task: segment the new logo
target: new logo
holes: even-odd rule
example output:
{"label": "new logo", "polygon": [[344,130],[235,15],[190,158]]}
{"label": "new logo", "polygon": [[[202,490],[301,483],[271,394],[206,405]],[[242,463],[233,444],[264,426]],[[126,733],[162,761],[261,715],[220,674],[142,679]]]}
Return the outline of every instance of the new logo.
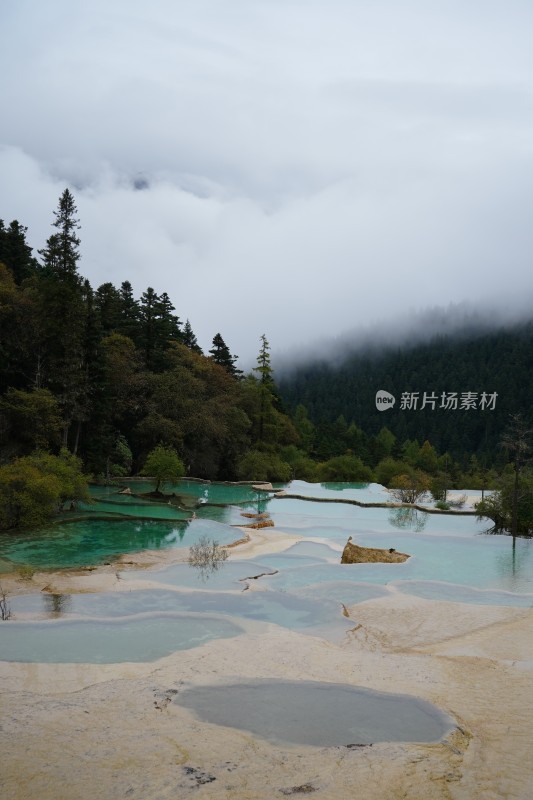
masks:
{"label": "new logo", "polygon": [[395,397],[391,394],[383,390],[378,390],[375,399],[376,407],[379,411],[383,411],[393,407],[396,401]]}

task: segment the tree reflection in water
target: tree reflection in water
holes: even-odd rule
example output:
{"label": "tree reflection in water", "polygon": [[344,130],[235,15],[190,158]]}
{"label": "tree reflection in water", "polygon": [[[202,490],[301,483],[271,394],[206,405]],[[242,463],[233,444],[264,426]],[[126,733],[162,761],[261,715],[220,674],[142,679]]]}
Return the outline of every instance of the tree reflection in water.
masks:
{"label": "tree reflection in water", "polygon": [[411,530],[419,533],[425,529],[427,522],[428,514],[415,508],[406,507],[402,507],[391,510],[389,517],[389,523],[397,528]]}
{"label": "tree reflection in water", "polygon": [[46,612],[57,618],[69,610],[72,602],[72,598],[70,594],[50,593],[45,593],[43,596],[43,600]]}
{"label": "tree reflection in water", "polygon": [[191,545],[189,549],[189,556],[188,560],[189,566],[195,568],[198,572],[198,578],[204,582],[210,577],[209,576],[218,570],[228,557],[228,552],[226,548],[220,546],[218,542],[202,535],[197,543]]}

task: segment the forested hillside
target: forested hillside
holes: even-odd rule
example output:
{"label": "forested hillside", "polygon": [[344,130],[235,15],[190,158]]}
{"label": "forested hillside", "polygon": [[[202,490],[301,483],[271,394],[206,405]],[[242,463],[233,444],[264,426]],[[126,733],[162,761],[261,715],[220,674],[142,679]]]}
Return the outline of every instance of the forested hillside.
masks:
{"label": "forested hillside", "polygon": [[[533,321],[509,328],[463,336],[440,336],[422,344],[393,347],[372,354],[354,353],[333,367],[324,361],[295,367],[279,384],[280,394],[289,410],[303,403],[312,422],[332,425],[341,415],[349,424],[353,421],[368,434],[377,434],[384,424],[400,440],[429,440],[440,452],[449,451],[453,457],[462,461],[472,453],[485,461],[502,460],[503,454],[498,444],[511,413],[520,412],[528,414],[533,396]],[[376,406],[376,392],[383,390],[395,396],[395,405],[379,412]]]}
{"label": "forested hillside", "polygon": [[[161,455],[180,466],[174,473],[210,479],[241,480],[378,481],[382,484],[431,488],[437,500],[451,486],[487,487],[505,467],[508,454],[498,445],[512,411],[529,411],[533,388],[533,324],[458,338],[442,336],[424,344],[350,356],[338,367],[322,362],[296,368],[276,385],[266,334],[259,336],[256,366],[245,376],[236,366],[237,360],[218,331],[207,354],[201,351],[189,320],[179,317],[168,294],[148,287],[137,299],[127,278],[117,287],[108,282],[94,289],[78,270],[82,252],[76,204],[69,189],[64,190],[52,219],[53,232],[36,255],[26,241],[27,229],[17,221],[0,225],[0,529],[38,524],[70,501],[86,497],[86,478],[102,480],[147,472]],[[395,405],[382,412],[375,409],[378,389],[395,396]]]}
{"label": "forested hillside", "polygon": [[296,442],[298,436],[289,418],[280,411],[272,377],[268,340],[258,335],[258,363],[249,376],[243,378],[220,332],[214,332],[212,349],[204,356],[188,320],[182,322],[166,292],[159,294],[150,286],[136,299],[127,279],[118,288],[108,282],[94,289],[78,270],[81,255],[80,226],[73,196],[67,188],[61,196],[52,224],[54,231],[36,258],[26,240],[27,229],[18,222],[0,223],[0,457],[2,464],[41,450],[57,453],[63,448],[82,458],[85,470],[97,477],[120,476],[140,471],[149,453],[160,443],[177,450],[188,474],[217,480],[269,476],[287,479],[291,472],[277,457],[279,446]]}

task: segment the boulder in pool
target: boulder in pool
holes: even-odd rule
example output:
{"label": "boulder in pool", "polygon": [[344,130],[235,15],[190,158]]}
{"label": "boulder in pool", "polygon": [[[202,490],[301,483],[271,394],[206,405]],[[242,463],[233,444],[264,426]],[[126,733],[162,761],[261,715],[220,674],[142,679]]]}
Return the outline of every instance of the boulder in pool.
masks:
{"label": "boulder in pool", "polygon": [[376,563],[380,562],[389,563],[401,563],[406,561],[410,556],[406,554],[398,552],[393,548],[387,549],[381,549],[364,547],[354,544],[350,535],[341,557],[341,563],[345,564],[362,563]]}

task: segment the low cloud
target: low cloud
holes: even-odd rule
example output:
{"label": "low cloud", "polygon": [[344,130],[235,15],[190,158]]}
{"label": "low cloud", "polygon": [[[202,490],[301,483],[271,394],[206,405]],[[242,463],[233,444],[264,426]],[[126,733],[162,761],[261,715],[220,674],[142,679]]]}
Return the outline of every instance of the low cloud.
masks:
{"label": "low cloud", "polygon": [[165,0],[82,4],[23,0],[2,13],[5,43],[0,64],[11,77],[0,89],[4,117],[0,153],[1,217],[28,225],[31,245],[43,247],[59,196],[66,184],[74,190],[82,227],[82,272],[93,284],[130,280],[138,296],[149,285],[170,295],[181,318],[189,318],[204,350],[218,331],[247,367],[253,361],[265,332],[275,354],[426,308],[468,302],[478,309],[520,307],[533,292],[531,207],[533,191],[533,57],[525,31],[530,30],[533,12],[528,4],[514,0],[505,9],[494,3],[407,4],[334,2],[236,3],[201,0],[193,6]]}

